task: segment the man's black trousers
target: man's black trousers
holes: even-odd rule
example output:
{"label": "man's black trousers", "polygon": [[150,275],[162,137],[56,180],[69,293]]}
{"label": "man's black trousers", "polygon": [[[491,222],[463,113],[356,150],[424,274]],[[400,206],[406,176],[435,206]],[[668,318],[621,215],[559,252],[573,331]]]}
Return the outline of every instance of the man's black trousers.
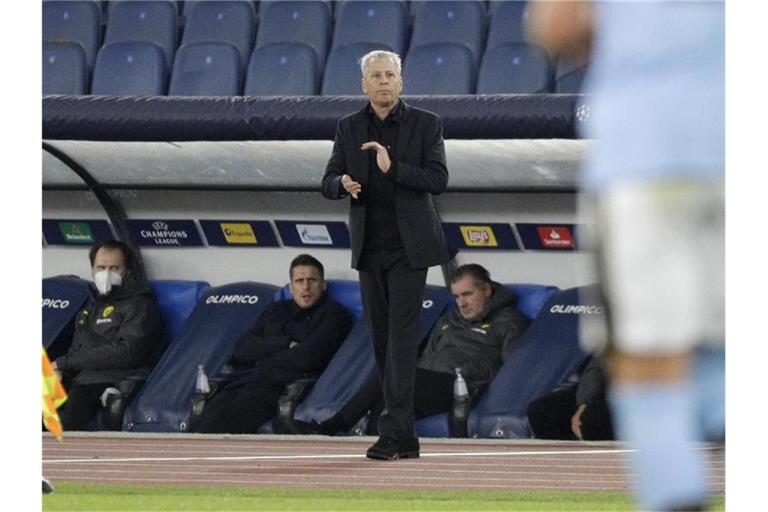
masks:
{"label": "man's black trousers", "polygon": [[415,437],[413,410],[413,393],[419,341],[418,334],[424,287],[426,282],[427,269],[414,269],[409,265],[404,249],[389,252],[381,251],[364,253],[359,270],[362,297],[366,322],[372,340],[377,367],[382,387],[385,408],[378,421],[380,435],[400,440]]}
{"label": "man's black trousers", "polygon": [[[571,386],[551,392],[533,401],[528,405],[527,412],[530,426],[535,438],[542,439],[573,440],[578,439],[571,429],[571,419],[577,410],[576,397],[576,386]],[[581,432],[584,440],[614,440],[614,434],[610,410],[604,396],[589,404],[581,417]]]}

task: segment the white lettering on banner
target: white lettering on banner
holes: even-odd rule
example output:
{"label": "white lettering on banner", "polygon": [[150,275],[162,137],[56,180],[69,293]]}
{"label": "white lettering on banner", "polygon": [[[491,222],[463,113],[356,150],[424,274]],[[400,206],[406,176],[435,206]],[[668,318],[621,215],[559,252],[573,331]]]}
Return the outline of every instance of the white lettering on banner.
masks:
{"label": "white lettering on banner", "polygon": [[144,238],[153,238],[151,239],[163,238],[167,239],[172,238],[188,238],[188,234],[184,231],[169,231],[165,230],[163,231],[141,230],[140,235]]}
{"label": "white lettering on banner", "polygon": [[577,314],[598,315],[602,315],[604,312],[604,308],[599,306],[573,305],[553,305],[550,310],[551,313],[562,314]]}
{"label": "white lettering on banner", "polygon": [[301,239],[302,243],[309,244],[333,245],[333,241],[327,228],[325,225],[303,224],[296,224],[295,227]]}
{"label": "white lettering on banner", "polygon": [[206,304],[256,304],[260,298],[254,295],[234,295],[211,295],[206,300]]}
{"label": "white lettering on banner", "polygon": [[96,320],[96,325],[99,325],[105,323],[112,323],[112,318],[101,318]]}
{"label": "white lettering on banner", "polygon": [[71,302],[67,300],[57,299],[44,298],[42,301],[42,307],[46,307],[56,309],[65,309],[69,307],[70,303]]}
{"label": "white lettering on banner", "polygon": [[433,301],[431,300],[424,300],[423,303],[423,308],[426,309],[431,308],[433,305]]}

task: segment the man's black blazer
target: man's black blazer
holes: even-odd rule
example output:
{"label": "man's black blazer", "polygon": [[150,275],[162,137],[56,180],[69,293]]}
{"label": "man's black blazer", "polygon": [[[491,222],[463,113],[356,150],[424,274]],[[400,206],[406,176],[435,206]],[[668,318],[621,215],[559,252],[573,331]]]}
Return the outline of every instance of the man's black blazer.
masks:
{"label": "man's black blazer", "polygon": [[[390,154],[392,165],[386,176],[395,181],[395,194],[396,216],[400,235],[410,265],[414,268],[422,268],[447,263],[458,251],[447,243],[440,220],[433,203],[432,195],[442,193],[446,188],[448,180],[441,121],[437,115],[428,111],[408,106],[403,102],[400,122],[394,155]],[[365,237],[366,196],[369,166],[369,150],[360,149],[362,144],[369,141],[367,105],[362,110],[344,117],[338,123],[333,150],[322,181],[322,191],[325,198],[340,199],[349,195],[341,184],[341,176],[348,174],[363,187],[357,199],[352,198],[349,215],[352,249],[351,266],[357,269]]]}

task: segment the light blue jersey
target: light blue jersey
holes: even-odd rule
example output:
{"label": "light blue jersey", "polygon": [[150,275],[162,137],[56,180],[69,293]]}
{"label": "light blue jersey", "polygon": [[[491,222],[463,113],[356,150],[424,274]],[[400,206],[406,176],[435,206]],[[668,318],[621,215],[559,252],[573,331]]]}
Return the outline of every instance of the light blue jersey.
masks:
{"label": "light blue jersey", "polygon": [[620,181],[657,179],[661,177],[724,177],[724,112],[725,106],[724,45],[724,4],[720,2],[595,2],[596,41],[589,75],[585,84],[586,92],[592,94],[590,117],[586,123],[583,135],[597,141],[586,167],[585,185],[588,189],[598,190]]}

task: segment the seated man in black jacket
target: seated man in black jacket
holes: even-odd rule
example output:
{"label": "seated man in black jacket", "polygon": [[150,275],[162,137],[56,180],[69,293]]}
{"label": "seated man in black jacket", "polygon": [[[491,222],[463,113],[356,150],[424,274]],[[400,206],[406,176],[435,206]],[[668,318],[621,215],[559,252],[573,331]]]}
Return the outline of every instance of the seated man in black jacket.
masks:
{"label": "seated man in black jacket", "polygon": [[117,240],[97,243],[90,249],[89,256],[98,297],[77,314],[73,341],[67,353],[53,361],[52,366],[61,376],[69,397],[58,413],[64,430],[86,430],[89,422],[99,407],[100,399],[106,388],[114,386],[130,375],[143,369],[150,370],[165,348],[162,325],[151,290],[139,277],[134,258],[129,247]]}
{"label": "seated man in black jacket", "polygon": [[274,415],[278,400],[286,385],[298,379],[317,376],[327,365],[351,329],[353,322],[352,315],[336,301],[327,296],[323,265],[311,255],[303,254],[292,260],[289,273],[292,299],[271,303],[254,325],[238,339],[231,364],[237,372],[235,378],[217,391],[206,405],[201,416],[192,427],[192,431],[212,433],[255,433],[261,425]]}
{"label": "seated man in black jacket", "polygon": [[[466,264],[457,268],[451,277],[451,289],[457,307],[443,316],[432,333],[417,363],[414,399],[414,419],[451,411],[453,404],[453,387],[457,367],[472,389],[491,380],[501,365],[505,353],[530,322],[516,309],[517,296],[511,290],[491,280],[488,271],[479,264]],[[336,415],[321,423],[308,423],[295,422],[298,430],[305,433],[322,433],[330,435],[350,428],[369,410],[373,420],[383,407],[380,383],[377,376],[368,380],[355,395]],[[368,434],[375,434],[375,421],[370,420]]]}

